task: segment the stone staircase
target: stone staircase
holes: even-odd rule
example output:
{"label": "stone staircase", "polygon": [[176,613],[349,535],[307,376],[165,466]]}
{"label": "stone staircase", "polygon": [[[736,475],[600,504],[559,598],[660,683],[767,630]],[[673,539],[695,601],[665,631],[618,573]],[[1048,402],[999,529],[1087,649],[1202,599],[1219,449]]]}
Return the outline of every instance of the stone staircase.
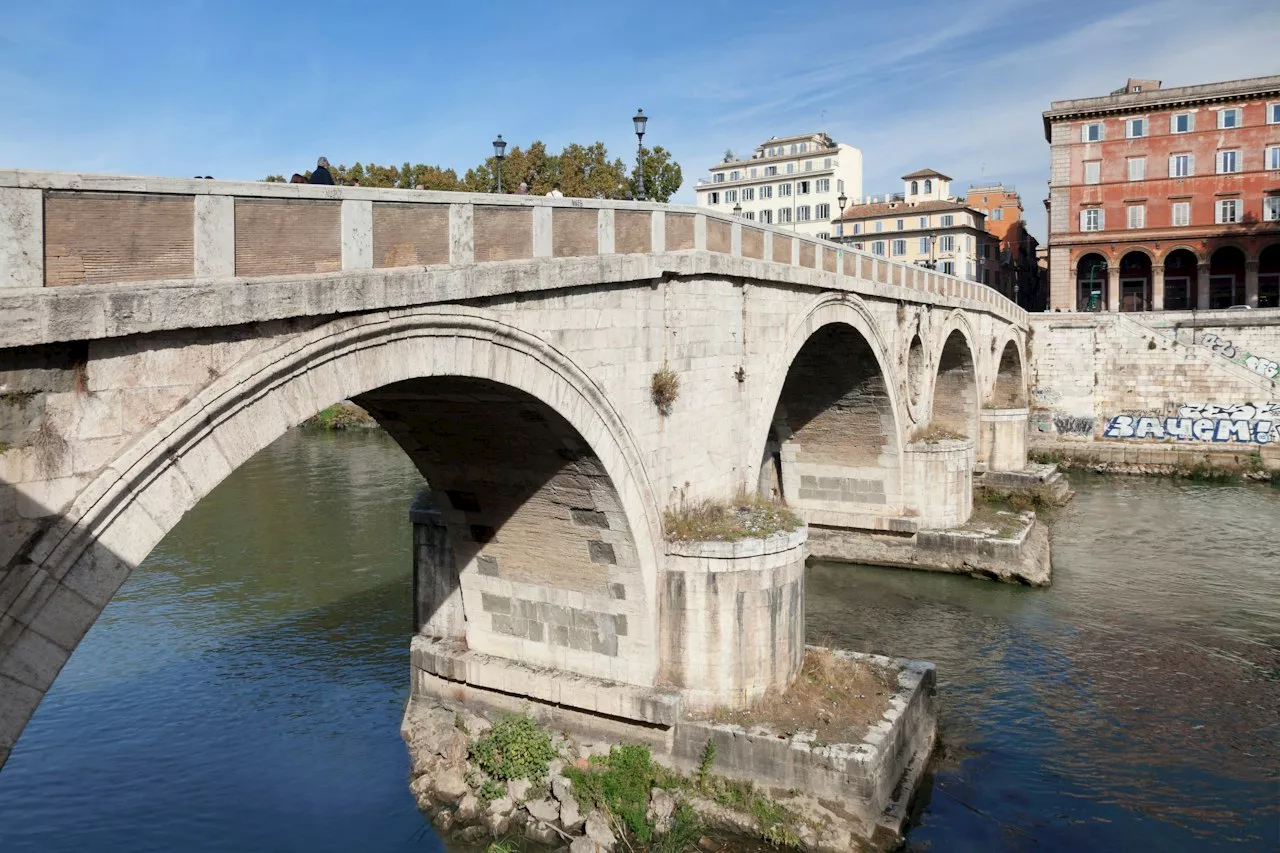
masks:
{"label": "stone staircase", "polygon": [[1187,357],[1202,364],[1210,369],[1224,371],[1235,379],[1243,382],[1257,389],[1259,394],[1258,400],[1271,400],[1280,397],[1280,383],[1273,379],[1269,379],[1226,357],[1203,347],[1181,341],[1167,329],[1160,329],[1136,319],[1131,314],[1117,313],[1112,316],[1117,328],[1130,334],[1142,337],[1155,336],[1174,345],[1180,346]]}

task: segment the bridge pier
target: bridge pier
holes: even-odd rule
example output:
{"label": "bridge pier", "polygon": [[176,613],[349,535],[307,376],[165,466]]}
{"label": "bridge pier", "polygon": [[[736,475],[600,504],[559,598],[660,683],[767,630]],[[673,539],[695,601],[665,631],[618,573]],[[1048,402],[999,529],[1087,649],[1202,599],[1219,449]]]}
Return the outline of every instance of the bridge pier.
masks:
{"label": "bridge pier", "polygon": [[973,505],[973,441],[950,439],[934,442],[915,442],[904,447],[904,463],[911,516],[920,528],[947,528],[961,525],[969,520]]}
{"label": "bridge pier", "polygon": [[984,409],[981,414],[981,440],[984,450],[981,455],[988,471],[1021,472],[1027,467],[1026,437],[1029,419],[1029,410],[1023,407],[1007,409]]}

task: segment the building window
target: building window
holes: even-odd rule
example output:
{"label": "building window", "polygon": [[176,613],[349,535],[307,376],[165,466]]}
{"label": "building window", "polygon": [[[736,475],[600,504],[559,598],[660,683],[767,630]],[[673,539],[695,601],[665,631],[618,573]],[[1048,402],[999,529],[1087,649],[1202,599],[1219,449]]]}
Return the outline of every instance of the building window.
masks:
{"label": "building window", "polygon": [[919,237],[918,248],[918,254],[928,254],[930,250],[929,245],[931,240],[926,236]]}
{"label": "building window", "polygon": [[766,209],[759,211],[761,224],[773,224],[773,215],[771,210]]}
{"label": "building window", "polygon": [[805,180],[803,181],[797,181],[796,188],[797,195],[806,195],[810,193],[812,181]]}
{"label": "building window", "polygon": [[708,195],[708,204],[714,205],[719,203],[720,199],[720,192],[710,192]]}
{"label": "building window", "polygon": [[811,221],[811,208],[807,205],[802,205],[796,208],[796,221]]}
{"label": "building window", "polygon": [[1104,227],[1104,211],[1098,208],[1091,208],[1080,211],[1080,225],[1081,231],[1101,231]]}
{"label": "building window", "polygon": [[827,220],[831,218],[830,206],[827,202],[823,204],[819,204],[815,206],[815,218],[823,220]]}
{"label": "building window", "polygon": [[1141,229],[1145,227],[1145,205],[1132,205],[1127,208],[1127,227],[1130,229]]}
{"label": "building window", "polygon": [[871,254],[882,256],[885,255],[885,241],[873,241],[871,245]]}
{"label": "building window", "polygon": [[1194,113],[1179,113],[1171,116],[1170,123],[1170,132],[1174,134],[1187,133],[1194,131]]}
{"label": "building window", "polygon": [[1100,171],[1101,161],[1087,161],[1083,163],[1084,171],[1084,184],[1096,184],[1100,183]]}
{"label": "building window", "polygon": [[743,188],[741,192],[743,201],[753,201],[755,197],[755,188]]}
{"label": "building window", "polygon": [[795,172],[795,162],[790,162],[786,164],[786,173],[790,174]]}
{"label": "building window", "polygon": [[1127,173],[1129,181],[1140,181],[1145,180],[1145,157],[1127,158]]}
{"label": "building window", "polygon": [[1280,221],[1280,195],[1276,196],[1268,196],[1263,199],[1263,217],[1264,221]]}
{"label": "building window", "polygon": [[777,195],[780,197],[790,196],[792,193],[792,184],[787,183],[777,185]]}
{"label": "building window", "polygon": [[1004,220],[1004,208],[996,208],[991,211],[990,218],[993,220]]}
{"label": "building window", "polygon": [[750,220],[755,221],[755,212],[751,211],[746,211],[742,214],[746,220]]}
{"label": "building window", "polygon": [[764,176],[775,176],[778,174],[776,165],[775,165],[765,167]]}
{"label": "building window", "polygon": [[800,143],[799,148],[799,152],[802,153],[806,152],[808,149],[808,143]]}
{"label": "building window", "polygon": [[857,235],[862,233],[862,223],[854,223],[853,228],[853,234]]}
{"label": "building window", "polygon": [[815,192],[820,194],[830,192],[830,179],[828,178],[817,179],[816,183]]}
{"label": "building window", "polygon": [[1215,220],[1217,224],[1231,224],[1240,222],[1240,203],[1238,199],[1225,199],[1216,202],[1216,218]]}
{"label": "building window", "polygon": [[932,191],[932,180],[927,178],[924,182],[924,193],[929,195]]}
{"label": "building window", "polygon": [[1192,155],[1188,153],[1171,155],[1169,162],[1169,176],[1176,178],[1188,177],[1192,175]]}
{"label": "building window", "polygon": [[813,160],[807,160],[804,164],[804,171],[808,172],[813,170]]}
{"label": "building window", "polygon": [[1103,135],[1103,125],[1100,123],[1089,123],[1083,125],[1081,129],[1081,141],[1086,143],[1102,141]]}
{"label": "building window", "polygon": [[769,185],[759,187],[759,196],[761,200],[773,198],[773,187]]}
{"label": "building window", "polygon": [[741,172],[738,170],[732,170],[729,175],[729,181],[737,181],[741,179]]}
{"label": "building window", "polygon": [[875,230],[878,234],[883,231],[883,225],[884,225],[883,221],[876,221],[875,226]]}
{"label": "building window", "polygon": [[983,269],[982,274],[982,280],[984,285],[990,285],[990,269]]}
{"label": "building window", "polygon": [[918,182],[914,180],[910,184],[910,189],[909,191],[911,195],[916,195],[919,193]]}
{"label": "building window", "polygon": [[722,173],[717,173],[713,175],[713,182],[718,183],[724,182],[726,176]]}
{"label": "building window", "polygon": [[1266,169],[1271,170],[1280,170],[1280,145],[1271,146],[1266,149],[1265,156]]}
{"label": "building window", "polygon": [[906,247],[907,241],[904,239],[897,239],[892,241],[892,253],[894,257],[906,255]]}
{"label": "building window", "polygon": [[1219,151],[1217,161],[1217,170],[1218,174],[1225,174],[1236,173],[1240,171],[1240,163],[1239,152],[1235,150],[1228,151]]}
{"label": "building window", "polygon": [[1172,206],[1172,226],[1188,226],[1190,223],[1190,202],[1175,202]]}
{"label": "building window", "polygon": [[954,252],[955,246],[955,239],[953,235],[944,235],[939,238],[939,250],[942,252]]}
{"label": "building window", "polygon": [[796,154],[798,150],[798,145],[794,143],[790,145],[790,154]]}
{"label": "building window", "polygon": [[853,248],[859,251],[864,251],[864,243],[860,242],[853,243]]}
{"label": "building window", "polygon": [[725,191],[724,195],[726,203],[731,202],[736,202],[738,199],[738,193],[736,189],[733,189]]}
{"label": "building window", "polygon": [[905,219],[896,219],[896,230],[905,230]]}
{"label": "building window", "polygon": [[1268,124],[1280,124],[1280,103],[1271,103],[1266,105],[1266,115]]}
{"label": "building window", "polygon": [[941,215],[941,227],[945,228],[954,226],[954,215],[951,214]]}
{"label": "building window", "polygon": [[1147,136],[1148,125],[1146,118],[1134,118],[1126,121],[1126,138],[1142,138]]}
{"label": "building window", "polygon": [[818,232],[817,235],[818,239],[828,240],[831,236],[829,232]]}
{"label": "building window", "polygon": [[1228,108],[1219,110],[1218,115],[1218,129],[1230,129],[1240,127],[1242,122],[1242,108]]}
{"label": "building window", "polygon": [[784,207],[777,210],[777,220],[779,224],[787,223],[791,222],[792,216],[792,210],[788,207]]}
{"label": "building window", "polygon": [[942,261],[941,268],[942,273],[949,275],[954,275],[955,269],[955,265],[953,261]]}
{"label": "building window", "polygon": [[752,166],[749,170],[749,177],[755,179],[757,176],[758,169]]}
{"label": "building window", "polygon": [[918,227],[923,228],[928,228],[928,217],[926,216],[919,217]]}

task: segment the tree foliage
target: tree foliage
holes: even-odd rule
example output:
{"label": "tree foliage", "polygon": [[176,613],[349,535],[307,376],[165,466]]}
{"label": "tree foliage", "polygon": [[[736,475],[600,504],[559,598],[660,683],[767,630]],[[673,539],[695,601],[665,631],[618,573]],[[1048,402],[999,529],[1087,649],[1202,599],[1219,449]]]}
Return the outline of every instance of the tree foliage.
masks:
{"label": "tree foliage", "polygon": [[[558,185],[564,195],[570,197],[610,199],[635,198],[638,187],[638,170],[634,165],[629,170],[621,158],[611,158],[603,142],[596,142],[589,145],[569,144],[558,153],[551,153],[543,142],[536,140],[526,148],[509,146],[501,166],[503,193],[514,193],[521,182],[528,183],[530,195],[544,195]],[[460,177],[454,169],[406,161],[399,167],[357,162],[351,166],[331,166],[330,170],[336,184],[369,187],[411,189],[421,187],[426,190],[492,193],[497,189],[497,159],[491,156],[482,163],[469,169]],[[667,202],[682,184],[682,169],[661,146],[643,150],[645,191],[647,200]],[[264,180],[274,182],[286,181],[282,175],[272,175]],[[301,174],[309,178],[309,171]]]}

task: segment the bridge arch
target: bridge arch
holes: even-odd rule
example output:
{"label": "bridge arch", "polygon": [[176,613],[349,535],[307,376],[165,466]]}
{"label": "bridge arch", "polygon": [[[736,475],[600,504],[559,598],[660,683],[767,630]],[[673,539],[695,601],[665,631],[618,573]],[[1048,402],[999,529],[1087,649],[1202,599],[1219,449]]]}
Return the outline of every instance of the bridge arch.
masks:
{"label": "bridge arch", "polygon": [[981,351],[974,345],[975,335],[970,323],[959,311],[952,313],[940,327],[934,349],[938,355],[934,372],[933,403],[931,410],[931,425],[959,434],[977,443],[980,427],[980,403],[977,354]]}
{"label": "bridge arch", "polygon": [[[432,433],[421,430],[423,398],[502,413],[497,425],[529,424],[504,451],[536,455],[545,483],[505,483],[512,523],[526,507],[543,522],[553,506],[518,495],[520,487],[549,484],[571,495],[561,502],[556,536],[575,525],[582,527],[580,567],[592,572],[590,590],[582,582],[551,579],[542,584],[527,575],[504,576],[500,552],[496,575],[478,565],[488,542],[501,543],[504,528],[470,517],[476,496],[444,482],[428,482],[448,503],[440,508],[451,525],[476,531],[464,541],[454,540],[471,649],[518,653],[526,661],[631,683],[651,684],[658,670],[656,589],[661,519],[638,452],[622,420],[590,378],[553,345],[473,309],[411,309],[334,320],[249,359],[217,379],[129,447],[91,483],[13,569],[27,580],[21,626],[0,636],[0,655],[24,667],[21,691],[0,722],[0,745],[10,746],[77,644],[126,578],[181,517],[228,474],[291,427],[340,399],[355,398],[365,403],[422,469],[432,470],[431,450],[421,442],[449,432],[439,419]],[[538,605],[541,590],[570,588],[574,599],[608,636],[605,649],[564,644],[507,629],[486,616],[485,595]],[[541,438],[555,446],[528,446]]]}
{"label": "bridge arch", "polygon": [[764,397],[752,436],[751,459],[760,465],[760,490],[766,493],[772,491],[803,511],[812,522],[852,514],[894,515],[900,511],[903,502],[902,487],[903,411],[897,379],[877,322],[860,299],[827,294],[818,298],[793,326]]}

